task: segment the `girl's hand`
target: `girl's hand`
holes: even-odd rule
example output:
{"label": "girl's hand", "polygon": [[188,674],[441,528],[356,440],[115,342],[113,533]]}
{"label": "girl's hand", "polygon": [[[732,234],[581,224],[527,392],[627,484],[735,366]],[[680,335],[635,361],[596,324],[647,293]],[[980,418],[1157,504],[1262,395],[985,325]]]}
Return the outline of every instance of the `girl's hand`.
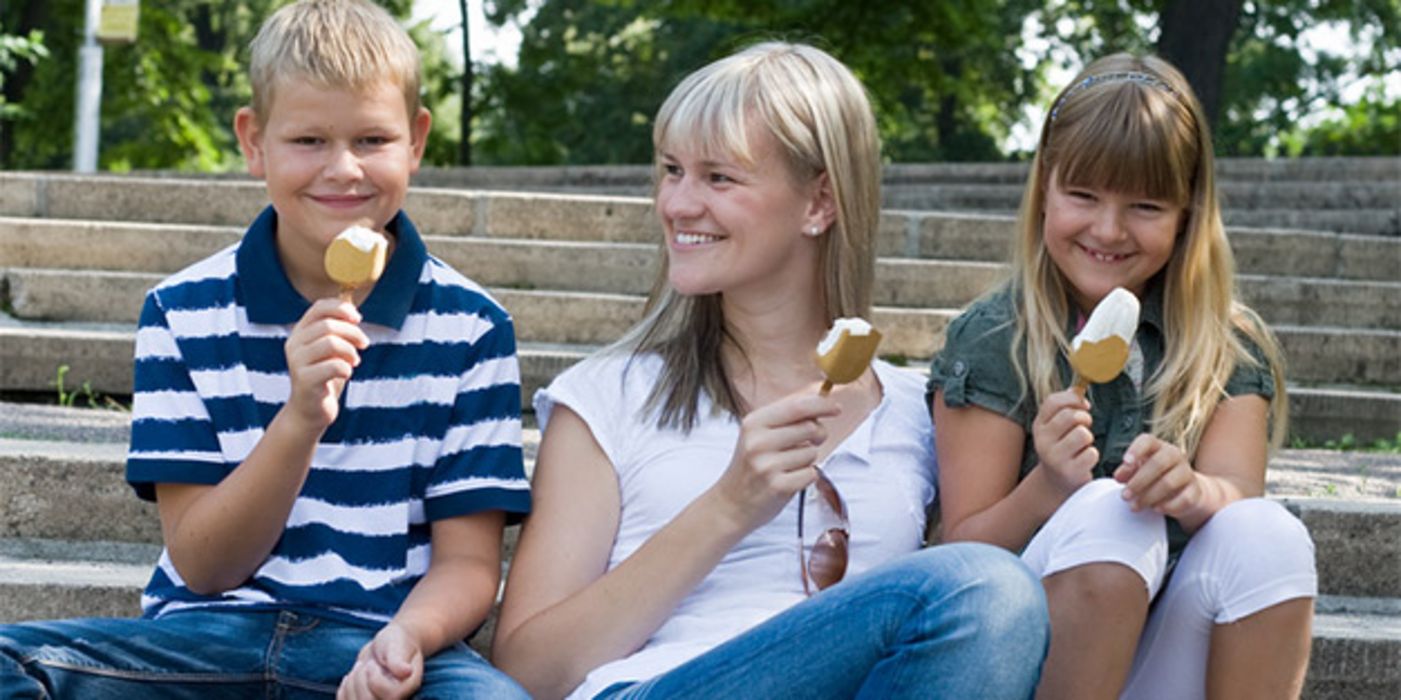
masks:
{"label": "girl's hand", "polygon": [[333,298],[316,301],[292,330],[284,346],[291,385],[290,396],[286,405],[296,416],[316,427],[324,429],[334,421],[338,414],[338,399],[346,381],[360,361],[359,351],[369,346],[368,336],[358,327],[361,316],[353,304]]}
{"label": "girl's hand", "polygon": [[337,693],[337,700],[397,699],[409,697],[421,686],[424,660],[420,647],[403,628],[392,622],[379,631],[371,641],[362,648],[352,669],[342,680]]}
{"label": "girl's hand", "polygon": [[774,518],[794,494],[814,481],[816,476],[815,466],[821,446],[828,434],[818,420],[839,415],[840,407],[833,398],[807,394],[787,397],[749,413],[742,421],[740,434],[731,463],[712,489],[733,521],[747,533]]}
{"label": "girl's hand", "polygon": [[1049,481],[1067,496],[1091,480],[1093,470],[1099,459],[1099,452],[1094,446],[1094,438],[1091,428],[1092,422],[1088,400],[1071,388],[1049,395],[1041,405],[1032,427],[1034,445],[1041,467]]}
{"label": "girl's hand", "polygon": [[1177,517],[1196,507],[1203,494],[1198,474],[1192,467],[1183,451],[1175,445],[1145,433],[1138,436],[1127,449],[1122,465],[1115,470],[1113,477],[1126,486],[1122,495],[1135,511],[1150,509],[1168,516]]}

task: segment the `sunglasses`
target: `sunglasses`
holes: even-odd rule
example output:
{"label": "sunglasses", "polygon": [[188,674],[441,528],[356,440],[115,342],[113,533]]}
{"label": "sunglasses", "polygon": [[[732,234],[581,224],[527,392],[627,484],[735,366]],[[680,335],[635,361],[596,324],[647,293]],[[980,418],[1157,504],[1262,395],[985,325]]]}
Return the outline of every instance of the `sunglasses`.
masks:
{"label": "sunglasses", "polygon": [[813,485],[814,501],[814,529],[820,533],[817,539],[812,545],[810,555],[806,552],[805,521],[805,504],[808,499],[807,488],[802,491],[799,498],[798,525],[799,551],[804,590],[807,595],[813,595],[813,586],[820,592],[843,579],[848,563],[849,523],[845,503],[834,485],[819,467],[815,467],[818,475]]}

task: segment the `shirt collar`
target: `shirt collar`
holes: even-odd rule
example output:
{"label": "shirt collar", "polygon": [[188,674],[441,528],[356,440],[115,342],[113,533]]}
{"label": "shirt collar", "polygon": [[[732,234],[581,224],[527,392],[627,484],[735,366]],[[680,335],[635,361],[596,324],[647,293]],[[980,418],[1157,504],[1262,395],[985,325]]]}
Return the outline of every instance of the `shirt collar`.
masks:
{"label": "shirt collar", "polygon": [[[277,215],[273,207],[267,206],[248,229],[236,254],[238,289],[251,323],[280,325],[295,324],[311,305],[292,285],[279,260],[275,242]],[[419,277],[427,257],[426,248],[412,222],[401,210],[385,227],[397,243],[381,277],[359,309],[365,321],[396,329],[400,329],[411,308]]]}

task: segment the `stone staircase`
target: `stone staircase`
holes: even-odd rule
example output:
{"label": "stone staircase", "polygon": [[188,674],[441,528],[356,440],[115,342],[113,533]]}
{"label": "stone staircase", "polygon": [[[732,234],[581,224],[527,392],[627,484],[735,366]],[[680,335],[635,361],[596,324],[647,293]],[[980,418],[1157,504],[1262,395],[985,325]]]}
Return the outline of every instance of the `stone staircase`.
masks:
{"label": "stone staircase", "polygon": [[[1286,349],[1295,434],[1316,441],[1352,434],[1361,442],[1398,436],[1401,426],[1401,235],[1396,224],[1401,197],[1401,159],[1342,159],[1311,162],[1222,161],[1221,173],[1232,237],[1240,267],[1242,295],[1272,324]],[[13,399],[54,395],[61,364],[64,384],[79,406],[129,394],[135,321],[143,291],[164,276],[237,240],[244,226],[266,201],[261,184],[239,179],[92,177],[36,173],[0,173],[0,392]],[[406,205],[435,254],[492,290],[518,322],[525,396],[592,349],[615,338],[637,318],[657,260],[654,219],[645,195],[647,167],[539,169],[506,168],[424,172]],[[130,615],[159,549],[160,531],[153,507],[135,500],[121,478],[127,414],[22,403],[0,403],[0,621],[82,615]],[[1317,543],[1322,590],[1306,698],[1401,698],[1401,456],[1288,449],[1272,462],[1268,494],[1288,504],[1308,525]],[[920,372],[940,346],[946,322],[1002,273],[1023,166],[979,164],[963,166],[891,166],[886,187],[889,205],[880,229],[875,321],[887,334],[882,353]]]}

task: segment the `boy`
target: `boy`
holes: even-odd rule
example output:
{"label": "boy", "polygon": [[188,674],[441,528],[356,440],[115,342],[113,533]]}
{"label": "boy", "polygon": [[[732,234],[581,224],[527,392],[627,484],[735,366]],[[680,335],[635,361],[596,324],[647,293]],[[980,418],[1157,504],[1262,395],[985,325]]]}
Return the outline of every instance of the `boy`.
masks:
{"label": "boy", "polygon": [[[511,318],[478,287],[431,257],[400,207],[423,152],[431,118],[418,101],[418,51],[389,14],[363,0],[304,0],[274,13],[252,43],[253,105],[238,112],[234,125],[251,174],[265,180],[272,205],[256,219],[241,242],[160,283],[146,298],[137,338],[134,414],[127,477],[141,497],[157,501],[166,548],[142,599],[144,619],[63,621],[0,627],[0,697],[35,697],[45,685],[56,695],[82,697],[265,695],[306,692],[358,697],[525,697],[523,691],[461,642],[486,618],[500,582],[499,546],[505,513],[522,514],[530,507],[520,448],[519,376]],[[322,267],[323,252],[337,233],[364,216],[389,233],[392,251],[381,280],[345,303]]]}

